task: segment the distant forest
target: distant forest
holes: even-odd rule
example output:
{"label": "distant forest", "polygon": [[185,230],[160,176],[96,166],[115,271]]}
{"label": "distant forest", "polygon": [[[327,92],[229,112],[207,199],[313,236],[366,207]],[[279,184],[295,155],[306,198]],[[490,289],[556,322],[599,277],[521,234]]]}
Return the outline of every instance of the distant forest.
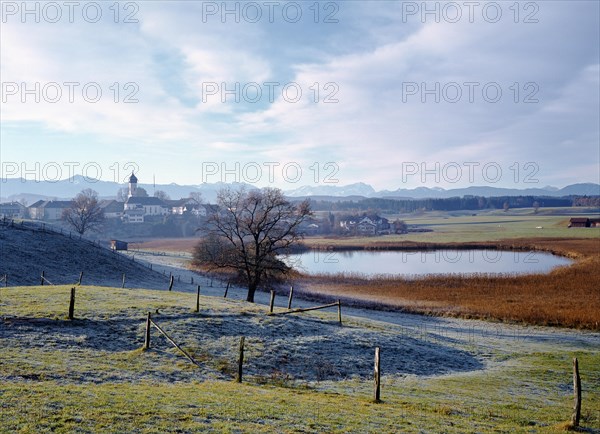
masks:
{"label": "distant forest", "polygon": [[343,200],[339,201],[310,199],[312,211],[361,211],[376,210],[389,213],[409,213],[417,211],[448,211],[494,209],[529,208],[562,207],[580,206],[595,207],[600,207],[600,196],[575,196],[555,197],[533,196],[507,196],[495,197],[466,196],[462,197],[431,199],[403,199],[369,198],[358,200]]}

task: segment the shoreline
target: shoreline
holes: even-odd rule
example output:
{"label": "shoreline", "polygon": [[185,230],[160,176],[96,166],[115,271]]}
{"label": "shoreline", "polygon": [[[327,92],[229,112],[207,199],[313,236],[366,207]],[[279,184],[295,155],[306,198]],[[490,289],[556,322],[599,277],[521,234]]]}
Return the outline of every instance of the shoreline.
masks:
{"label": "shoreline", "polygon": [[[435,276],[412,280],[404,279],[369,279],[356,277],[346,278],[342,281],[337,276],[323,276],[313,277],[295,274],[284,284],[277,285],[277,294],[287,294],[287,287],[294,285],[295,291],[310,300],[327,301],[342,299],[349,305],[377,311],[390,311],[439,317],[472,318],[495,322],[559,327],[600,331],[600,295],[595,285],[600,279],[600,239],[522,238],[499,241],[454,243],[392,243],[363,246],[358,250],[410,250],[428,248],[455,248],[468,249],[484,247],[489,249],[530,250],[546,252],[574,259],[574,263],[566,267],[560,267],[547,274],[512,276]],[[354,245],[336,246],[333,251],[351,249]]]}

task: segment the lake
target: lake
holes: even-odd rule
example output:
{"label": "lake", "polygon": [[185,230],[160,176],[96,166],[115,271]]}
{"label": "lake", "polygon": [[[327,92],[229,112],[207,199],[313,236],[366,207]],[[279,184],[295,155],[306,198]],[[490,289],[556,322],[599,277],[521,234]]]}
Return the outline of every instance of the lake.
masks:
{"label": "lake", "polygon": [[483,250],[447,250],[413,251],[312,251],[287,256],[286,262],[301,272],[309,274],[330,273],[330,274],[343,273],[349,274],[356,273],[367,275],[403,275],[412,277],[426,275],[471,274],[526,274],[547,273],[556,267],[572,264],[572,260],[544,252]]}

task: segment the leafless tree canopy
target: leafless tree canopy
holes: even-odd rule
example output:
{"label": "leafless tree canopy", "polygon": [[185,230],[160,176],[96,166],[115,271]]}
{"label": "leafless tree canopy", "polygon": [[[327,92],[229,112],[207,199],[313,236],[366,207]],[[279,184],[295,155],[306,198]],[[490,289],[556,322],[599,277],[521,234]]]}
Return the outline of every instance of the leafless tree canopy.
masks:
{"label": "leafless tree canopy", "polygon": [[154,192],[154,197],[156,197],[164,201],[165,200],[170,200],[170,196],[164,191],[162,190],[158,190]]}
{"label": "leafless tree canopy", "polygon": [[199,204],[201,204],[203,201],[202,194],[199,192],[190,192],[189,194],[189,198],[193,199]]}
{"label": "leafless tree canopy", "polygon": [[128,187],[121,187],[117,192],[117,201],[124,202],[127,200],[128,196]]}
{"label": "leafless tree canopy", "polygon": [[78,233],[83,235],[87,230],[95,230],[101,225],[104,220],[104,214],[98,202],[97,192],[91,189],[85,189],[73,199],[73,203],[71,207],[64,210],[62,218],[69,223]]}
{"label": "leafless tree canopy", "polygon": [[248,286],[247,301],[254,302],[255,292],[259,285],[277,276],[288,272],[290,268],[276,256],[283,253],[302,238],[300,226],[307,216],[312,215],[307,201],[297,204],[290,203],[280,190],[271,188],[248,191],[244,189],[234,190],[228,188],[218,192],[217,205],[208,217],[207,235],[195,248],[194,257],[195,263],[210,269],[236,270]]}

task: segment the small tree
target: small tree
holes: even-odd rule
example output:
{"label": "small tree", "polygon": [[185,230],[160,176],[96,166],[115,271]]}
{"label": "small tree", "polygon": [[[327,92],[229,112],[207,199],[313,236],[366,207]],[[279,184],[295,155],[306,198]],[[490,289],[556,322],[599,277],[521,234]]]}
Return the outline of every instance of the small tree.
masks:
{"label": "small tree", "polygon": [[259,286],[288,272],[291,268],[277,256],[301,240],[303,235],[299,228],[302,223],[311,213],[308,200],[295,205],[288,201],[280,190],[270,188],[248,191],[243,188],[235,191],[228,188],[218,192],[217,204],[207,217],[207,235],[196,247],[194,253],[194,264],[207,267],[211,270],[235,270],[248,286],[247,301],[254,302],[255,292]]}
{"label": "small tree", "polygon": [[73,200],[71,207],[64,209],[62,218],[75,229],[76,232],[82,235],[89,230],[97,230],[104,220],[104,214],[98,202],[97,192],[91,189],[83,189]]}
{"label": "small tree", "polygon": [[392,227],[393,229],[395,234],[403,234],[408,232],[408,226],[403,220],[397,219],[392,223]]}

